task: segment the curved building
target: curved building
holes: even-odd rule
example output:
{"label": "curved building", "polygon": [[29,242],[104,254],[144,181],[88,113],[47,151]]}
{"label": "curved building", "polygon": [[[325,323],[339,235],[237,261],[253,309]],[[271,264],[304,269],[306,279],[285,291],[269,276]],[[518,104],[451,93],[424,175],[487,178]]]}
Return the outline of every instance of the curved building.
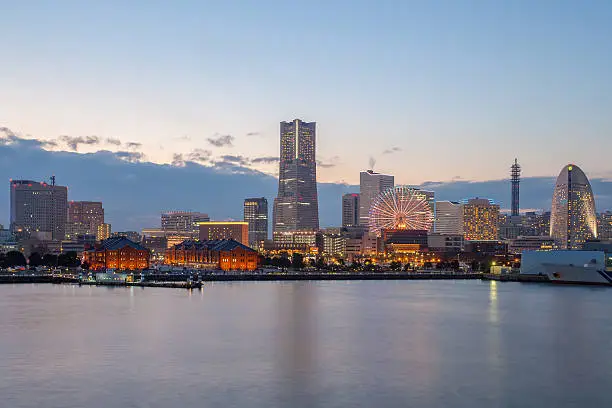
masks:
{"label": "curved building", "polygon": [[597,237],[597,224],[594,197],[590,184],[584,172],[576,165],[568,164],[561,171],[556,181],[552,199],[552,207],[550,225],[550,234],[562,249],[581,249],[585,241]]}

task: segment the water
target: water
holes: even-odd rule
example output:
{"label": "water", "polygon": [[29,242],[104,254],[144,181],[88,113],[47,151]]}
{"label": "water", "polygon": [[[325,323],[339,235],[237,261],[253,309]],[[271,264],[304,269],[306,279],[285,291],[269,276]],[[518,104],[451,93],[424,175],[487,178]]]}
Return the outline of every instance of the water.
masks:
{"label": "water", "polygon": [[365,282],[221,283],[207,285],[201,292],[175,289],[82,287],[63,285],[0,285],[0,406],[5,407],[355,407],[612,407],[612,290],[605,288],[469,281],[369,281]]}

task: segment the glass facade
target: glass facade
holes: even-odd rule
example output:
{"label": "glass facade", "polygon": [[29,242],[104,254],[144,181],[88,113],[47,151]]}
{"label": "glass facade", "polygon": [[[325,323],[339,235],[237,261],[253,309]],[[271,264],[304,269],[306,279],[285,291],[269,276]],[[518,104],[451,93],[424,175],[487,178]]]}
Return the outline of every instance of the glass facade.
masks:
{"label": "glass facade", "polygon": [[594,198],[590,184],[584,172],[577,166],[569,164],[562,169],[557,179],[552,198],[552,207],[550,223],[550,234],[562,249],[581,249],[586,241],[597,237],[597,222]]}

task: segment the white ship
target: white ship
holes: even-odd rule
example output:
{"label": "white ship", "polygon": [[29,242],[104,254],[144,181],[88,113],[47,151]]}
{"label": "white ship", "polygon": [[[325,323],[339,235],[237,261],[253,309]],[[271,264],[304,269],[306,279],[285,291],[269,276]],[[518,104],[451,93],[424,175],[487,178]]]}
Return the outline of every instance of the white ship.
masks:
{"label": "white ship", "polygon": [[589,284],[612,285],[612,269],[605,266],[609,262],[608,257],[603,251],[577,251],[561,250],[559,251],[525,251],[522,256],[521,270],[521,274],[526,275],[546,275],[552,282],[565,283],[578,283]]}

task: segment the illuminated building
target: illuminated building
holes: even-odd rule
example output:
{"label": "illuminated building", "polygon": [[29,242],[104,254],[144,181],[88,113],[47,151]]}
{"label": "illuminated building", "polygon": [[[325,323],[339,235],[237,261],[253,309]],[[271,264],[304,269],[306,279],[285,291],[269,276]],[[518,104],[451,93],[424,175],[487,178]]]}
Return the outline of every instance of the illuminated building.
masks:
{"label": "illuminated building", "polygon": [[433,251],[442,252],[448,252],[457,253],[463,250],[463,234],[455,234],[453,235],[449,234],[429,233],[427,239],[428,248]]}
{"label": "illuminated building", "polygon": [[598,234],[598,238],[602,240],[612,240],[612,211],[606,211],[606,212],[598,214],[598,225],[597,230]]}
{"label": "illuminated building", "polygon": [[203,241],[225,239],[233,239],[245,245],[248,245],[248,223],[243,221],[210,221],[206,222],[202,222],[198,223],[199,227],[199,240]]}
{"label": "illuminated building", "polygon": [[434,232],[438,234],[447,235],[463,235],[463,209],[460,203],[448,201],[437,201],[435,204],[435,215]]}
{"label": "illuminated building", "polygon": [[355,193],[351,193],[347,194],[344,194],[342,198],[342,227],[354,227],[359,225],[359,208],[360,198],[359,194]]}
{"label": "illuminated building", "polygon": [[427,230],[400,230],[395,229],[391,230],[382,230],[382,238],[385,250],[385,253],[417,253],[428,249],[428,237]]}
{"label": "illuminated building", "polygon": [[590,184],[584,172],[577,166],[570,164],[563,167],[556,181],[552,201],[550,234],[558,243],[561,249],[580,249],[586,241],[597,237],[597,222],[594,198]]}
{"label": "illuminated building", "polygon": [[203,222],[210,221],[208,214],[198,212],[180,211],[169,211],[161,214],[161,229],[165,231],[183,233],[198,232],[198,223]]}
{"label": "illuminated building", "polygon": [[343,236],[335,234],[323,234],[322,237],[323,254],[331,256],[345,256],[346,250],[347,238]]}
{"label": "illuminated building", "polygon": [[64,240],[68,208],[67,193],[67,187],[27,180],[10,180],[10,217],[11,229],[15,234],[26,238],[36,232],[47,232],[52,240]]}
{"label": "illuminated building", "polygon": [[309,123],[296,119],[291,122],[280,122],[280,147],[278,195],[274,202],[273,215],[273,232],[304,230],[318,230],[319,226],[317,186],[316,181],[316,122]]}
{"label": "illuminated building", "polygon": [[290,250],[306,252],[318,252],[317,237],[318,233],[315,231],[285,231],[283,232],[274,232],[273,237],[273,245],[271,249],[278,250]]}
{"label": "illuminated building", "polygon": [[492,200],[480,198],[472,198],[463,203],[463,233],[465,240],[497,240],[499,227],[499,205],[493,203]]}
{"label": "illuminated building", "polygon": [[254,249],[258,249],[264,240],[268,239],[268,204],[267,199],[262,197],[263,198],[248,198],[244,200],[244,221],[248,223],[248,238],[249,246]]}
{"label": "illuminated building", "polygon": [[369,214],[373,201],[383,192],[394,187],[394,177],[395,176],[377,173],[372,170],[369,170],[360,172],[360,183],[359,206],[359,221],[360,225],[369,226]]}
{"label": "illuminated building", "polygon": [[137,270],[148,269],[150,264],[150,252],[141,245],[123,237],[108,238],[94,248],[83,252],[83,262],[89,264],[89,268],[93,270],[111,269],[124,270]]}
{"label": "illuminated building", "polygon": [[203,241],[187,240],[179,244],[173,246],[166,251],[165,263],[170,265],[197,268],[229,270],[236,270],[251,271],[257,269],[259,261],[259,256],[256,250],[248,247],[233,239],[222,239],[220,240],[207,240]]}
{"label": "illuminated building", "polygon": [[514,254],[520,254],[524,251],[537,250],[549,250],[558,249],[553,238],[549,236],[520,236],[516,238],[509,241],[508,246],[508,252]]}
{"label": "illuminated building", "polygon": [[111,232],[111,224],[107,223],[103,223],[98,226],[96,234],[96,238],[99,242],[100,241],[110,238]]}
{"label": "illuminated building", "polygon": [[124,237],[132,241],[137,242],[141,242],[142,240],[142,236],[136,231],[118,231],[120,232],[115,232],[111,234],[111,237]]}
{"label": "illuminated building", "polygon": [[104,210],[101,202],[83,201],[70,201],[68,204],[68,214],[65,235],[68,240],[74,239],[79,235],[97,235],[98,227],[104,223]]}

